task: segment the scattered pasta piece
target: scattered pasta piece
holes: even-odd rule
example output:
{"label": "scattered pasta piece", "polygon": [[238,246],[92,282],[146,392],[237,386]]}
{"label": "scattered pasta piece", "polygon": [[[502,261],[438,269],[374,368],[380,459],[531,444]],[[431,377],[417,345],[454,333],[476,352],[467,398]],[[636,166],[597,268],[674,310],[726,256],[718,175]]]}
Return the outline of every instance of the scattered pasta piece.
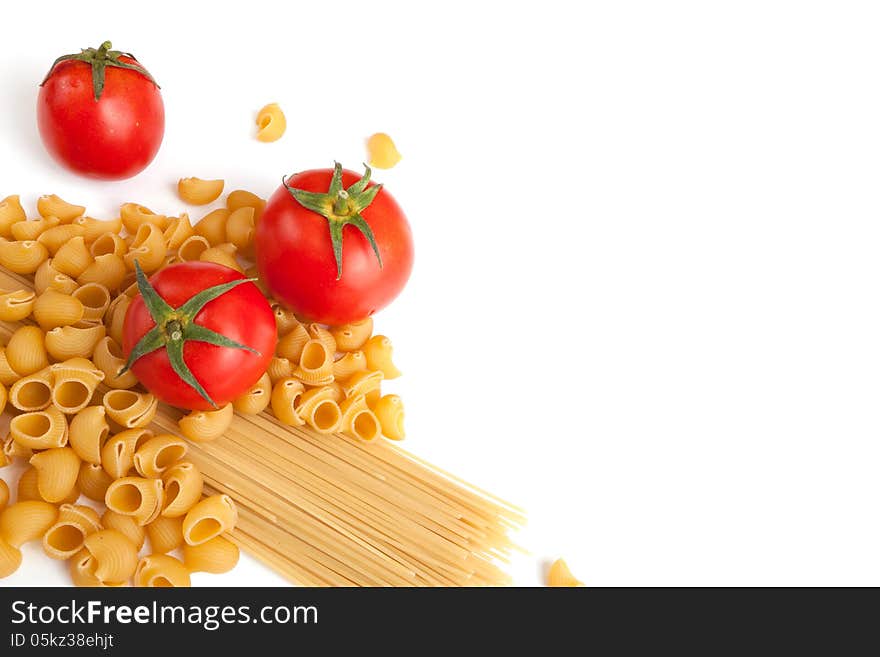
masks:
{"label": "scattered pasta piece", "polygon": [[390,136],[384,133],[376,133],[368,138],[367,143],[368,163],[375,168],[384,169],[389,169],[393,167],[401,160],[401,156]]}
{"label": "scattered pasta piece", "polygon": [[205,180],[195,177],[190,178],[181,178],[178,183],[178,193],[181,199],[192,205],[206,205],[216,200],[222,193],[225,184],[223,180]]}
{"label": "scattered pasta piece", "polygon": [[272,142],[276,141],[282,137],[286,130],[286,118],[278,103],[270,103],[263,107],[258,113],[256,120],[258,131],[256,136],[259,141],[266,142]]}
{"label": "scattered pasta piece", "polygon": [[572,574],[568,566],[564,560],[560,558],[551,564],[547,573],[546,583],[550,587],[582,587],[586,586]]}

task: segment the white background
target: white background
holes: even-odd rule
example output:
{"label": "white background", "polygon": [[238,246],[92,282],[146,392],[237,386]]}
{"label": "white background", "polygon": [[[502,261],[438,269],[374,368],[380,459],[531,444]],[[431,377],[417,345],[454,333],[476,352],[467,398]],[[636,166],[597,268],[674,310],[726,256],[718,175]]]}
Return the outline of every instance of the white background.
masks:
{"label": "white background", "polygon": [[[541,561],[563,554],[587,585],[880,584],[877,508],[880,371],[880,226],[880,118],[878,14],[872,2],[725,2],[489,3],[265,2],[255,4],[179,2],[161,12],[128,3],[102,6],[33,2],[5,8],[0,70],[0,196],[19,192],[30,205],[40,193],[58,193],[107,218],[121,202],[136,200],[168,214],[183,209],[173,190],[179,176],[218,177],[268,196],[284,173],[341,162],[353,169],[364,159],[364,138],[380,129],[394,136],[405,158],[397,168],[375,175],[400,200],[414,226],[417,265],[406,292],[377,318],[377,329],[391,336],[404,377],[396,387],[408,407],[408,449],[527,508],[532,522],[519,539],[533,553],[514,564],[515,582],[535,585]],[[78,180],[56,168],[42,151],[34,124],[36,86],[55,56],[107,40],[135,53],[161,83],[168,113],[165,144],[153,167],[133,181],[109,185]],[[273,100],[286,110],[290,129],[282,141],[268,146],[252,139],[255,111]],[[64,571],[33,549],[8,585],[66,583]],[[198,585],[273,584],[282,580],[249,560],[228,576],[196,576]]]}

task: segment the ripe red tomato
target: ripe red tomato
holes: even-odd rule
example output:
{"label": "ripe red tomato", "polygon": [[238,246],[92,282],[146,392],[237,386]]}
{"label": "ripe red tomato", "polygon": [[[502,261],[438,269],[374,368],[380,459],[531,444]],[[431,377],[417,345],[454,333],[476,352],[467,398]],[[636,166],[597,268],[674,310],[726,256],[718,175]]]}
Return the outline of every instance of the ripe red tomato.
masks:
{"label": "ripe red tomato", "polygon": [[303,317],[317,322],[336,325],[362,320],[389,304],[405,286],[413,266],[413,242],[409,224],[402,210],[392,196],[379,185],[369,183],[369,167],[363,178],[354,172],[343,169],[337,164],[335,169],[310,170],[292,175],[269,199],[256,228],[255,245],[260,276],[273,297]]}
{"label": "ripe red tomato", "polygon": [[164,107],[158,85],[132,55],[111,50],[110,42],[105,42],[99,49],[85,49],[81,54],[62,57],[55,63],[41,86],[37,108],[38,126],[44,145],[53,158],[71,171],[88,177],[105,180],[119,180],[132,177],[148,166],[159,150],[164,134]]}
{"label": "ripe red tomato", "polygon": [[[238,398],[259,380],[274,354],[277,336],[274,314],[266,299],[253,282],[239,283],[209,301],[189,317],[185,316],[188,302],[198,294],[224,284],[247,280],[235,270],[217,264],[204,262],[187,262],[169,266],[154,275],[145,288],[146,277],[139,271],[140,294],[132,302],[127,312],[123,328],[123,349],[128,359],[148,334],[157,339],[130,367],[143,385],[161,400],[182,408],[204,410],[213,409],[212,404],[180,375],[174,364],[174,348],[197,383],[218,407]],[[216,339],[217,335],[251,349],[208,343],[205,339]],[[156,307],[164,303],[166,314],[155,321]],[[151,295],[157,295],[161,300],[151,302]]]}

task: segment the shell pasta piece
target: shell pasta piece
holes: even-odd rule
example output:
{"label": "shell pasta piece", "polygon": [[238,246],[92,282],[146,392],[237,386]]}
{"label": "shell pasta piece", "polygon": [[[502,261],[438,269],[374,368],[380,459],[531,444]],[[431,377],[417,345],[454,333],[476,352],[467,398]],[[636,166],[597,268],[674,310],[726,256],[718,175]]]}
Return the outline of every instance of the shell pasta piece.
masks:
{"label": "shell pasta piece", "polygon": [[93,326],[85,327],[66,326],[55,328],[45,334],[45,350],[56,360],[65,360],[76,357],[90,358],[99,340],[105,336],[106,330],[103,324],[98,324]]}
{"label": "shell pasta piece", "polygon": [[139,587],[191,587],[191,580],[189,570],[179,560],[165,554],[153,554],[143,557],[138,564],[134,576],[134,586]]}
{"label": "shell pasta piece", "polygon": [[178,194],[183,201],[192,205],[206,205],[218,199],[222,193],[224,186],[224,180],[205,180],[195,177],[190,178],[181,178],[178,183]]}
{"label": "shell pasta piece", "polygon": [[85,537],[102,529],[98,515],[91,507],[85,506],[64,504],[59,509],[58,519],[55,524],[51,526],[43,536],[43,548],[48,557],[55,559],[62,560],[71,558],[83,548]]}
{"label": "shell pasta piece", "polygon": [[112,220],[101,220],[86,216],[82,216],[73,220],[72,224],[81,226],[84,230],[83,237],[86,243],[89,244],[96,240],[101,235],[107,232],[120,233],[123,227],[121,217],[117,217]]}
{"label": "shell pasta piece", "polygon": [[136,547],[140,551],[144,544],[146,539],[146,529],[142,526],[131,516],[119,514],[111,510],[106,510],[101,519],[101,523],[104,528],[117,530],[126,536]]}
{"label": "shell pasta piece", "polygon": [[[27,221],[16,223],[11,228],[12,235],[15,240],[23,241],[28,240],[37,240],[46,231],[59,225],[60,221],[57,217],[51,216],[40,220]],[[42,244],[49,250],[48,245],[41,241]]]}
{"label": "shell pasta piece", "polygon": [[275,317],[278,336],[284,336],[300,324],[294,313],[290,309],[286,308],[279,304],[273,304],[272,309]]}
{"label": "shell pasta piece", "polygon": [[342,418],[339,429],[347,436],[369,442],[381,436],[382,432],[381,425],[378,418],[368,406],[364,395],[359,395],[353,398],[348,398],[341,403]]}
{"label": "shell pasta piece", "polygon": [[165,553],[173,551],[183,544],[183,536],[182,532],[183,522],[183,517],[171,518],[160,515],[145,527],[147,536],[150,541],[151,548],[154,553]]}
{"label": "shell pasta piece", "polygon": [[45,195],[38,198],[37,205],[38,213],[43,217],[55,216],[63,222],[67,223],[83,215],[85,211],[85,207],[66,202],[56,195]]}
{"label": "shell pasta piece", "polygon": [[572,574],[566,562],[561,558],[554,561],[550,566],[547,573],[546,581],[548,587],[582,587],[585,585]]}
{"label": "shell pasta piece", "polygon": [[5,508],[9,500],[10,495],[8,486],[5,480],[0,479],[0,511]]}
{"label": "shell pasta piece", "polygon": [[41,497],[46,501],[56,503],[63,501],[75,490],[81,461],[74,451],[68,447],[49,449],[35,454],[30,460],[31,465],[36,469],[38,489]]}
{"label": "shell pasta piece", "polygon": [[81,275],[94,260],[86,245],[83,237],[79,236],[71,239],[59,248],[52,260],[52,266],[59,272],[67,275],[74,279]]}
{"label": "shell pasta piece", "polygon": [[244,394],[232,402],[234,410],[242,414],[253,415],[259,414],[269,406],[271,399],[272,386],[270,376],[264,373],[257,383],[253,386]]}
{"label": "shell pasta piece", "polygon": [[180,419],[178,424],[181,432],[186,438],[194,442],[204,442],[214,440],[222,435],[228,428],[231,423],[234,412],[234,406],[230,403],[214,411],[194,411]]}
{"label": "shell pasta piece", "polygon": [[202,252],[199,257],[199,260],[205,262],[211,262],[222,265],[243,273],[243,269],[236,259],[235,255],[237,251],[236,247],[230,243],[221,243]]}
{"label": "shell pasta piece", "polygon": [[316,339],[310,339],[304,344],[298,366],[294,370],[293,376],[299,379],[305,384],[315,386],[327,385],[333,381],[333,371],[334,355],[325,343]]}
{"label": "shell pasta piece", "polygon": [[33,291],[21,289],[14,291],[0,290],[0,320],[10,322],[18,322],[28,317],[31,313],[33,309],[36,296]]}
{"label": "shell pasta piece", "polygon": [[299,426],[306,423],[297,412],[296,406],[306,389],[300,380],[290,377],[278,380],[273,387],[270,401],[273,413],[278,420],[285,424],[292,426]]}
{"label": "shell pasta piece", "polygon": [[45,501],[31,500],[19,501],[0,512],[0,539],[16,548],[30,541],[41,539],[48,529],[58,520],[58,510],[56,506]]}
{"label": "shell pasta piece", "polygon": [[256,120],[258,131],[256,136],[259,141],[264,142],[274,142],[281,138],[285,132],[287,127],[285,115],[277,103],[270,103],[265,106],[258,112]]}
{"label": "shell pasta piece", "polygon": [[208,239],[200,235],[192,235],[184,240],[178,249],[178,258],[183,262],[194,261],[198,261],[201,255],[211,247]]}
{"label": "shell pasta piece", "polygon": [[273,386],[280,380],[282,379],[291,377],[293,373],[293,365],[289,359],[276,356],[271,359],[267,368],[267,373]]}
{"label": "shell pasta piece", "polygon": [[11,236],[11,226],[18,222],[26,220],[26,214],[20,202],[20,198],[17,194],[4,198],[0,203],[0,237],[9,239]]}
{"label": "shell pasta piece", "polygon": [[121,237],[118,233],[106,232],[100,235],[93,241],[89,247],[90,254],[95,258],[101,255],[113,254],[122,258],[128,250],[128,245],[123,237]]}
{"label": "shell pasta piece", "polygon": [[122,224],[131,236],[136,234],[141,225],[147,223],[152,224],[163,230],[167,227],[168,220],[166,216],[157,214],[148,208],[144,206],[133,203],[126,203],[120,207],[120,215]]}
{"label": "shell pasta piece", "polygon": [[172,250],[177,250],[185,240],[195,234],[195,232],[187,213],[183,213],[178,217],[170,218],[168,226],[163,232],[163,236],[165,240],[167,249]]}
{"label": "shell pasta piece", "polygon": [[346,353],[338,360],[334,362],[333,369],[334,379],[338,381],[347,379],[357,372],[363,371],[367,369],[367,362],[364,353],[360,351],[352,351]]}
{"label": "shell pasta piece", "polygon": [[49,407],[44,410],[24,413],[13,418],[10,423],[9,436],[20,446],[31,449],[42,449],[46,450],[65,446],[68,441],[68,425],[65,415],[55,407]]}
{"label": "shell pasta piece", "polygon": [[129,579],[135,572],[138,560],[138,554],[137,549],[130,539],[120,532],[112,529],[105,529],[86,536],[84,543],[84,548],[95,561],[94,575],[101,583],[119,583]]}
{"label": "shell pasta piece", "polygon": [[15,384],[20,379],[21,375],[13,369],[8,360],[5,348],[0,348],[0,384],[7,386]]}
{"label": "shell pasta piece", "polygon": [[231,213],[229,209],[220,208],[209,213],[202,218],[194,227],[196,234],[203,237],[209,242],[211,246],[215,246],[224,242],[226,237],[226,223]]}
{"label": "shell pasta piece", "polygon": [[229,211],[233,212],[243,207],[252,207],[255,211],[255,221],[259,219],[266,204],[265,200],[253,193],[246,190],[239,189],[229,193],[226,200],[226,206]]}
{"label": "shell pasta piece", "polygon": [[397,378],[401,375],[400,370],[396,367],[392,361],[392,354],[393,350],[391,342],[387,337],[380,335],[375,335],[368,340],[363,349],[363,352],[366,358],[368,369],[375,371],[381,371],[385,380]]}
{"label": "shell pasta piece", "polygon": [[94,501],[103,503],[105,498],[107,489],[114,480],[100,465],[83,461],[81,464],[76,486],[81,494]]}
{"label": "shell pasta piece", "polygon": [[94,261],[77,277],[76,282],[80,285],[99,284],[110,290],[117,290],[122,283],[128,272],[122,257],[114,254],[103,254],[95,257]]}
{"label": "shell pasta piece", "polygon": [[329,329],[335,339],[337,350],[345,352],[352,351],[361,350],[372,334],[373,328],[373,319],[369,317],[364,320],[335,327]]}
{"label": "shell pasta piece", "polygon": [[108,474],[115,478],[120,478],[126,476],[134,466],[134,456],[139,448],[153,437],[152,431],[138,428],[123,431],[109,438],[104,444],[101,450],[101,463]]}
{"label": "shell pasta piece", "polygon": [[240,551],[237,545],[223,536],[218,536],[208,541],[195,546],[184,543],[182,549],[184,563],[189,570],[195,572],[206,572],[216,574],[226,573],[233,569],[239,561]]}
{"label": "shell pasta piece", "polygon": [[0,265],[12,272],[19,274],[32,274],[48,259],[49,253],[44,245],[34,240],[18,241],[8,241],[0,238]]}
{"label": "shell pasta piece", "polygon": [[164,235],[159,227],[151,223],[144,223],[138,228],[128,252],[122,257],[128,269],[133,270],[136,260],[145,273],[149,274],[159,269],[164,263],[167,251]]}
{"label": "shell pasta piece", "polygon": [[51,260],[47,260],[40,265],[34,274],[34,289],[37,295],[44,293],[49,288],[64,294],[71,294],[78,286],[77,282],[69,276],[60,272],[54,268]]}
{"label": "shell pasta piece", "polygon": [[108,417],[120,425],[127,429],[146,427],[153,419],[157,411],[158,401],[152,394],[135,392],[130,390],[111,390],[104,395],[103,404],[107,412]]}
{"label": "shell pasta piece", "polygon": [[84,308],[82,302],[78,299],[71,295],[63,294],[52,289],[48,289],[39,296],[34,303],[33,314],[34,318],[43,330],[48,331],[57,327],[76,324],[84,317]]}
{"label": "shell pasta piece", "polygon": [[9,391],[9,402],[19,410],[29,412],[43,410],[51,404],[52,389],[54,377],[51,372],[51,368],[45,368],[39,371],[21,378],[12,385]]}
{"label": "shell pasta piece", "polygon": [[188,545],[199,545],[208,541],[233,528],[237,522],[238,516],[237,508],[232,498],[227,495],[213,495],[204,499],[194,506],[186,515],[183,522],[183,537]]}
{"label": "shell pasta piece", "polygon": [[75,414],[87,407],[98,385],[104,378],[104,374],[101,370],[94,367],[90,361],[83,359],[89,368],[83,367],[69,366],[65,363],[53,365],[50,369],[53,371],[54,379],[51,396],[53,405],[60,410],[67,414]]}
{"label": "shell pasta piece", "polygon": [[229,215],[226,224],[226,241],[235,245],[238,250],[245,250],[250,246],[253,240],[255,225],[255,213],[254,208],[245,206],[234,211]]}
{"label": "shell pasta piece", "polygon": [[115,389],[127,389],[137,385],[137,380],[131,369],[119,375],[126,361],[122,353],[122,349],[115,340],[109,336],[105,336],[96,344],[92,357],[95,364],[104,374],[104,383],[108,386]]}
{"label": "shell pasta piece", "polygon": [[83,319],[88,320],[102,320],[108,308],[111,301],[111,296],[108,288],[101,284],[97,283],[86,283],[77,289],[71,296],[82,304],[83,310]]}
{"label": "shell pasta piece", "polygon": [[347,397],[355,397],[359,395],[365,395],[368,404],[372,404],[378,401],[381,395],[381,384],[384,375],[380,372],[359,371],[354,374],[343,384],[344,392]]}
{"label": "shell pasta piece", "polygon": [[106,409],[102,406],[89,406],[77,412],[70,422],[69,429],[69,442],[70,446],[82,460],[88,463],[101,465],[101,451],[109,436],[109,425],[106,419]]}
{"label": "shell pasta piece", "polygon": [[54,256],[57,252],[66,242],[75,237],[82,236],[85,234],[85,230],[82,226],[75,224],[64,224],[50,227],[43,231],[36,240],[41,243],[46,247],[50,254]]}
{"label": "shell pasta piece", "polygon": [[374,133],[369,137],[366,144],[368,156],[368,163],[372,166],[381,169],[389,169],[395,166],[401,159],[401,155],[398,150],[391,137],[385,133]]}
{"label": "shell pasta piece", "polygon": [[395,395],[386,395],[373,404],[373,411],[381,424],[383,436],[393,440],[403,440],[405,437],[404,422],[404,410],[402,402],[399,396]]}
{"label": "shell pasta piece", "polygon": [[292,329],[281,337],[276,346],[276,352],[278,356],[286,359],[292,362],[298,362],[301,358],[304,346],[310,339],[307,329],[298,322]]}
{"label": "shell pasta piece", "polygon": [[320,433],[332,433],[339,428],[342,417],[341,409],[335,400],[336,393],[333,387],[323,387],[309,390],[302,395],[295,411],[303,421]]}
{"label": "shell pasta piece", "polygon": [[179,517],[184,515],[201,499],[204,483],[202,474],[194,464],[187,462],[181,462],[168,469],[163,478],[165,494],[164,505],[161,514],[166,517]]}
{"label": "shell pasta piece", "polygon": [[149,478],[160,478],[168,468],[180,461],[187,453],[187,443],[176,436],[169,434],[160,434],[144,442],[137,450],[133,458],[134,467],[141,476]]}
{"label": "shell pasta piece", "polygon": [[113,482],[108,488],[105,498],[105,503],[108,509],[120,514],[130,516],[135,519],[139,525],[144,526],[153,521],[159,514],[162,508],[164,497],[163,483],[161,479],[149,479],[137,477],[122,477]]}
{"label": "shell pasta piece", "polygon": [[19,549],[10,545],[2,538],[0,538],[0,579],[7,577],[17,571],[22,562],[22,555]]}

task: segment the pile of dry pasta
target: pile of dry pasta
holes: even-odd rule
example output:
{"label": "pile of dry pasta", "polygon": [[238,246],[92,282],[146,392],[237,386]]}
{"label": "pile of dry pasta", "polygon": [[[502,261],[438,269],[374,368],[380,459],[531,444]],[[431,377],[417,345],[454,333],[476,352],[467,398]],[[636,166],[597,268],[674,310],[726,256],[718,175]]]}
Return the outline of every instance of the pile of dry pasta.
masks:
{"label": "pile of dry pasta", "polygon": [[[392,362],[390,340],[372,333],[372,319],[338,328],[304,323],[276,304],[279,345],[267,372],[247,394],[218,410],[184,413],[156,401],[129,372],[119,375],[124,359],[120,345],[123,318],[136,289],[132,278],[135,259],[148,274],[174,262],[198,259],[219,263],[250,274],[251,241],[264,201],[241,189],[228,194],[225,207],[211,212],[193,226],[186,214],[169,218],[136,204],[125,204],[113,222],[86,217],[85,209],[49,195],[38,200],[39,220],[28,220],[17,196],[0,203],[0,330],[7,344],[0,352],[0,407],[12,415],[0,458],[0,466],[21,458],[31,462],[18,483],[18,500],[8,507],[8,486],[0,480],[0,578],[14,571],[21,562],[20,544],[41,539],[47,556],[68,560],[76,584],[167,586],[189,585],[191,571],[224,572],[236,565],[240,546],[299,585],[497,585],[508,581],[498,566],[513,548],[508,532],[525,520],[517,509],[430,466],[382,438],[403,439],[403,407],[397,395],[381,395],[381,380],[400,375]],[[183,179],[179,187],[181,198],[196,205],[211,202],[221,195],[224,182]],[[81,494],[107,508],[102,514],[78,502]],[[167,554],[181,547],[180,558]]]}

